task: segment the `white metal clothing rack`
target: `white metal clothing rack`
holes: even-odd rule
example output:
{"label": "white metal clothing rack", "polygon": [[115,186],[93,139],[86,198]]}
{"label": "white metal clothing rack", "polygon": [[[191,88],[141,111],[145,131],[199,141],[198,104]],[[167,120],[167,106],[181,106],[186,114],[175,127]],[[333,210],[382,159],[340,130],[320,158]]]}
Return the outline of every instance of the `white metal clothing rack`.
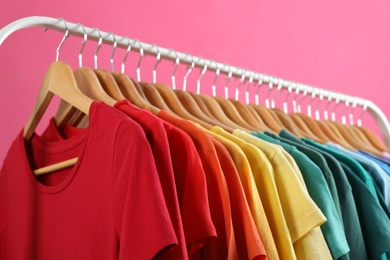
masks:
{"label": "white metal clothing rack", "polygon": [[89,40],[97,41],[102,40],[103,43],[112,45],[116,43],[118,47],[126,49],[131,45],[131,50],[142,51],[146,54],[157,56],[161,54],[161,58],[194,66],[204,69],[207,65],[207,70],[212,71],[216,71],[231,76],[238,77],[253,78],[253,80],[268,84],[272,83],[280,88],[307,93],[308,95],[315,93],[322,95],[324,99],[331,98],[345,103],[354,104],[365,108],[378,124],[386,146],[390,148],[390,124],[387,118],[381,109],[375,104],[372,101],[335,92],[329,91],[306,85],[263,74],[249,70],[245,70],[235,67],[205,59],[174,51],[154,45],[133,40],[125,36],[119,36],[92,28],[86,27],[57,18],[38,16],[33,16],[17,20],[11,23],[0,30],[0,46],[9,35],[18,30],[30,27],[40,27],[54,30],[62,32],[79,37],[83,37],[86,33]]}

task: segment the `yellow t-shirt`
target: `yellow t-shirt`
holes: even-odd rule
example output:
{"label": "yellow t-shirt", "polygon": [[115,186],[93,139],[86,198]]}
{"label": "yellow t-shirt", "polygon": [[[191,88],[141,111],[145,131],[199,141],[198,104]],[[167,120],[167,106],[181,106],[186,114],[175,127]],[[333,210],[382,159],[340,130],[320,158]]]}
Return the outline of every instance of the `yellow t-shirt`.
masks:
{"label": "yellow t-shirt", "polygon": [[296,259],[292,240],[290,236],[287,224],[283,214],[281,202],[279,200],[275,183],[273,179],[273,170],[264,153],[253,145],[242,140],[218,127],[213,127],[212,131],[224,137],[238,145],[246,157],[245,158],[249,164],[249,169],[246,170],[255,184],[257,193],[260,197],[264,210],[268,220],[280,259]]}
{"label": "yellow t-shirt", "polygon": [[297,259],[331,259],[331,255],[325,241],[319,226],[326,221],[325,217],[317,206],[310,197],[303,181],[301,173],[290,155],[285,152],[281,147],[264,141],[254,136],[248,134],[240,130],[235,130],[233,134],[259,148],[264,152],[272,166],[274,171],[276,184],[283,211],[294,246]]}

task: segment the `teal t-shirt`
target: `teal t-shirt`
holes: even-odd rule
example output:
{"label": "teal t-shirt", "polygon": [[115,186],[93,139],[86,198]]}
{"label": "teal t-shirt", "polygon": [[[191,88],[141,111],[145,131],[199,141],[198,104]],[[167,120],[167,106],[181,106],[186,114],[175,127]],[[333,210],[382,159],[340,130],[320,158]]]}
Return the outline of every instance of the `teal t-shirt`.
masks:
{"label": "teal t-shirt", "polygon": [[321,229],[330,251],[332,255],[333,259],[337,259],[346,254],[350,251],[345,235],[344,229],[335,207],[331,194],[320,168],[308,158],[308,157],[293,146],[281,142],[261,133],[252,133],[253,135],[266,141],[280,145],[287,152],[293,157],[302,174],[310,196],[320,209],[327,219],[325,223],[320,226]]}
{"label": "teal t-shirt", "polygon": [[[330,154],[316,147],[311,146],[305,143],[301,140],[297,138],[286,130],[282,130],[279,134],[283,140],[288,140],[302,146],[305,146],[318,152],[324,157],[330,170],[332,171],[338,191],[340,204],[342,212],[342,217],[347,240],[351,251],[349,253],[350,259],[368,259],[367,252],[364,241],[363,234],[354,198],[352,193],[352,189],[344,170],[338,161]],[[345,256],[341,257],[344,260]]]}
{"label": "teal t-shirt", "polygon": [[354,172],[347,164],[342,162],[343,167],[351,185],[357,208],[368,254],[371,259],[376,259],[387,260],[388,258],[386,252],[390,252],[390,221],[386,214],[377,200],[365,184]]}

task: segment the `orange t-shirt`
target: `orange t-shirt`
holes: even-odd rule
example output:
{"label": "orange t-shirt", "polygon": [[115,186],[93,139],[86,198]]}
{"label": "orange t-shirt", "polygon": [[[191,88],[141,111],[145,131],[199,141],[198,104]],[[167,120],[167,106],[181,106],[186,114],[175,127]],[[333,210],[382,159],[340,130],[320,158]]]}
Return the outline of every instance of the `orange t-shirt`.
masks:
{"label": "orange t-shirt", "polygon": [[[208,190],[210,210],[214,225],[217,231],[217,239],[211,241],[203,246],[200,253],[199,251],[190,258],[194,259],[200,258],[211,259],[237,259],[237,252],[234,235],[231,214],[229,194],[225,178],[223,174],[213,142],[210,137],[192,123],[188,121],[177,118],[165,111],[160,111],[157,116],[185,131],[191,138],[194,143],[202,162],[206,178]],[[179,153],[182,151],[177,151],[175,152]]]}
{"label": "orange t-shirt", "polygon": [[229,190],[232,214],[232,218],[238,254],[239,259],[267,259],[266,251],[261,240],[249,208],[239,176],[234,162],[225,146],[219,142],[221,137],[213,133],[206,130],[206,133],[215,138],[216,141],[213,140],[221,166],[227,182]]}
{"label": "orange t-shirt", "polygon": [[[250,164],[246,155],[250,155],[253,151],[255,153],[257,148],[252,145],[248,144],[236,137],[230,134],[219,127],[213,127],[212,131],[222,137],[221,141],[228,150],[237,168],[239,175],[245,194],[252,216],[262,241],[266,250],[268,259],[279,259],[279,253],[277,249],[272,231],[261,199],[259,193]],[[291,257],[287,259],[292,259]]]}

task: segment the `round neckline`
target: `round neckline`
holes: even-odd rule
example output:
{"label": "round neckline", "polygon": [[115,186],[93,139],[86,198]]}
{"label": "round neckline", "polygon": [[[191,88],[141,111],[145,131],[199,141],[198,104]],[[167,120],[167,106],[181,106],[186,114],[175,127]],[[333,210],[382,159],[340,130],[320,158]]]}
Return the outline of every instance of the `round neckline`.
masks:
{"label": "round neckline", "polygon": [[71,149],[81,145],[81,147],[76,164],[72,168],[66,177],[59,183],[55,185],[46,185],[42,183],[37,179],[32,170],[28,159],[26,146],[26,142],[23,136],[23,130],[21,133],[20,139],[20,143],[21,149],[23,153],[22,157],[23,163],[25,166],[27,175],[31,182],[36,188],[38,190],[44,193],[58,193],[62,191],[69,186],[76,176],[85,155],[86,149],[89,143],[89,133],[92,126],[94,120],[91,120],[93,116],[94,107],[97,102],[94,102],[91,104],[89,116],[90,117],[89,126],[83,131],[75,136],[69,138],[65,140],[57,141],[48,141],[43,138],[38,134],[34,133],[32,138],[35,138],[35,140],[32,139],[28,142],[34,142],[39,147],[44,147],[46,153],[55,153],[64,152]]}
{"label": "round neckline", "polygon": [[[36,134],[34,134],[33,138],[37,138],[35,142],[39,145],[48,144],[54,148],[52,152],[64,152],[69,149],[76,147],[80,144],[82,146],[80,150],[76,164],[72,168],[65,178],[59,183],[55,185],[46,185],[42,183],[37,179],[32,170],[27,156],[26,144],[22,135],[20,139],[23,153],[23,159],[27,174],[29,178],[35,187],[42,192],[47,193],[58,193],[64,190],[72,181],[76,175],[81,164],[82,163],[88,141],[88,128],[86,131],[75,137],[61,141],[50,142],[45,140],[40,136]],[[51,150],[49,147],[49,153]],[[56,174],[54,173],[48,173],[51,174]],[[56,146],[56,148],[53,147]]]}

